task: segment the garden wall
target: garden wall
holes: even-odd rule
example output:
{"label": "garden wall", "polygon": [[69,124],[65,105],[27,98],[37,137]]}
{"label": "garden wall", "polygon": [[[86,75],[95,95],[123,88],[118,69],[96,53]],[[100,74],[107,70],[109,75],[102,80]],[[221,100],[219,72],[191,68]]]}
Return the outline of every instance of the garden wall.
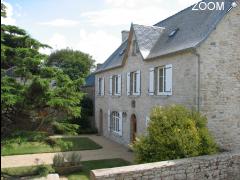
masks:
{"label": "garden wall", "polygon": [[193,158],[187,158],[178,160],[164,161],[153,163],[144,164],[113,168],[96,170],[91,171],[91,180],[154,180],[201,180],[205,179],[218,180],[240,180],[240,151],[234,152],[224,153],[216,155],[208,156],[201,156]]}

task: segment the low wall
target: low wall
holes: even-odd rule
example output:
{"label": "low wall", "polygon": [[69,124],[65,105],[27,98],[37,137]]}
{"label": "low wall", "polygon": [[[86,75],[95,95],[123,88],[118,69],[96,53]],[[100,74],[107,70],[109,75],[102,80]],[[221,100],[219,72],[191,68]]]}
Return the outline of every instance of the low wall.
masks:
{"label": "low wall", "polygon": [[238,152],[225,153],[209,156],[201,156],[192,158],[188,158],[176,160],[166,161],[136,165],[121,167],[105,169],[93,170],[91,172],[91,180],[186,180],[202,180],[206,179],[223,180],[240,180],[240,151],[236,151]]}

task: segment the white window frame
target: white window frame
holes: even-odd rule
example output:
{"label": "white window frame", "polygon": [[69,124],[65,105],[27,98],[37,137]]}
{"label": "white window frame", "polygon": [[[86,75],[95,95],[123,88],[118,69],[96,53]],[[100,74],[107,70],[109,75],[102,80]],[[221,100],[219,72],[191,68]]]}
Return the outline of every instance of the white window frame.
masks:
{"label": "white window frame", "polygon": [[110,123],[110,130],[115,133],[119,135],[122,135],[122,114],[121,112],[113,111],[111,112]]}
{"label": "white window frame", "polygon": [[103,77],[99,77],[98,80],[98,96],[104,96],[104,78]]}
{"label": "white window frame", "polygon": [[[157,95],[172,95],[172,78],[172,74],[171,77],[167,77],[166,74],[166,70],[171,68],[171,72],[172,70],[172,65],[167,65],[163,66],[157,67]],[[160,70],[163,70],[163,74],[162,79],[163,77],[162,85],[162,89],[164,90],[160,91],[159,84],[160,80],[159,82],[160,78]],[[171,84],[171,89],[170,91],[166,91],[166,84],[169,83]],[[171,81],[171,82],[167,82],[167,80],[170,81]]]}
{"label": "white window frame", "polygon": [[102,78],[98,78],[98,95],[101,96],[102,94]]}
{"label": "white window frame", "polygon": [[138,95],[137,88],[137,71],[133,72],[132,73],[132,86],[131,84],[132,88],[132,94],[134,95]]}
{"label": "white window frame", "polygon": [[121,96],[121,88],[122,84],[120,83],[122,83],[121,78],[121,74],[117,74],[119,75],[114,75],[110,76],[110,79],[109,84],[110,82],[109,89],[109,90],[110,93],[108,94],[116,96]]}
{"label": "white window frame", "polygon": [[132,92],[130,93],[134,96],[140,96],[141,92],[141,75],[140,70],[136,70],[138,71],[131,72],[131,76],[129,77],[132,77],[132,81],[129,82],[133,84],[130,84],[130,85],[132,88]]}

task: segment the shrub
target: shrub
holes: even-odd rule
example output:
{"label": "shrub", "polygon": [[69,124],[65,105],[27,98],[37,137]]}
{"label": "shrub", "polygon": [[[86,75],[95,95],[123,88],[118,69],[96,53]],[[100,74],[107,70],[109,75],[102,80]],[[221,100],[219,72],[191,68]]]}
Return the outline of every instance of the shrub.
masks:
{"label": "shrub", "polygon": [[64,141],[63,139],[59,138],[57,139],[56,140],[56,145],[60,147],[62,151],[66,151],[71,149],[73,146],[73,142],[69,141]]}
{"label": "shrub", "polygon": [[63,154],[55,154],[53,160],[53,166],[56,167],[60,167],[64,166],[64,158]]}
{"label": "shrub", "polygon": [[17,131],[13,133],[10,136],[3,140],[3,143],[4,145],[16,143],[17,144],[21,144],[25,142],[41,142],[45,140],[48,134],[44,132],[34,131]]}
{"label": "shrub", "polygon": [[66,156],[67,163],[68,162],[73,166],[80,165],[81,163],[81,157],[80,153],[74,152],[70,153]]}
{"label": "shrub", "polygon": [[178,105],[173,105],[175,106],[157,107],[153,108],[151,112],[149,126],[148,124],[147,135],[139,138],[132,146],[136,156],[136,161],[139,163],[147,162],[151,162],[174,159],[197,156],[199,155],[212,154],[217,152],[217,147],[212,136],[210,134],[207,128],[207,119],[199,113],[194,111],[188,111],[185,107]]}
{"label": "shrub", "polygon": [[37,170],[36,170],[38,175],[46,177],[44,176],[46,176],[50,173],[54,173],[55,172],[53,168],[51,166],[41,165],[38,167],[37,166]]}
{"label": "shrub", "polygon": [[45,139],[45,142],[51,146],[51,147],[55,147],[57,145],[57,141],[56,138],[53,138],[49,137]]}
{"label": "shrub", "polygon": [[72,135],[76,135],[79,133],[77,133],[80,126],[76,124],[72,124],[65,122],[56,122],[54,123],[53,124],[53,129],[54,133],[59,134]]}

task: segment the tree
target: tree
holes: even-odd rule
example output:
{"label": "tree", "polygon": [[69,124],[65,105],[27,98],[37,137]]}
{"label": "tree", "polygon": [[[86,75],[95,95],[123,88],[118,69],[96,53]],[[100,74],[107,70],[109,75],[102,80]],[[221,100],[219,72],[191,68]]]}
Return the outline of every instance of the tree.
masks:
{"label": "tree", "polygon": [[69,49],[61,49],[63,50],[58,50],[54,52],[48,57],[47,64],[49,66],[55,66],[63,70],[63,72],[67,74],[73,80],[75,80],[80,78],[85,79],[87,75],[89,75],[91,67],[92,69],[94,65],[94,60],[89,55],[84,53],[80,51],[76,51]]}
{"label": "tree", "polygon": [[133,149],[135,153],[136,157],[136,161],[140,163],[149,162],[153,162],[174,159],[203,155],[217,153],[217,147],[212,136],[210,134],[207,128],[207,119],[199,113],[194,111],[190,111],[184,107],[179,105],[173,105],[175,106],[156,107],[151,111],[150,120],[147,131],[147,135],[142,137],[136,141],[133,145]]}
{"label": "tree", "polygon": [[[80,79],[72,80],[66,73],[60,69],[55,67],[46,66],[46,62],[47,56],[39,53],[39,48],[51,48],[47,45],[40,42],[32,38],[25,30],[15,26],[1,24],[1,103],[1,121],[2,127],[1,131],[2,135],[5,135],[14,128],[19,121],[24,120],[27,126],[30,122],[34,122],[35,128],[40,129],[45,122],[49,122],[58,118],[58,119],[66,117],[80,117],[81,107],[77,105],[80,104],[83,94],[78,87],[84,82]],[[5,6],[1,3],[1,16],[4,17],[6,16]]]}

